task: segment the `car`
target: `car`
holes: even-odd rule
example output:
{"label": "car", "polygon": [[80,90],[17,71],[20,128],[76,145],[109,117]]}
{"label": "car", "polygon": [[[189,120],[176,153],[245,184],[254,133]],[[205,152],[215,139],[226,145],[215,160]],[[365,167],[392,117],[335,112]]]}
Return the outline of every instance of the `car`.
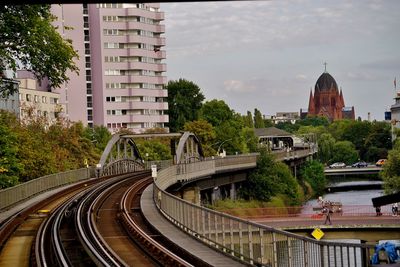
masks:
{"label": "car", "polygon": [[364,161],[361,161],[357,162],[353,164],[352,163],[352,167],[356,167],[358,168],[365,167],[369,166],[367,165],[369,164]]}
{"label": "car", "polygon": [[337,162],[335,163],[334,163],[330,165],[329,164],[329,168],[345,168],[346,166],[346,164],[342,162]]}
{"label": "car", "polygon": [[380,159],[376,162],[376,166],[378,167],[381,167],[386,163],[387,159]]}

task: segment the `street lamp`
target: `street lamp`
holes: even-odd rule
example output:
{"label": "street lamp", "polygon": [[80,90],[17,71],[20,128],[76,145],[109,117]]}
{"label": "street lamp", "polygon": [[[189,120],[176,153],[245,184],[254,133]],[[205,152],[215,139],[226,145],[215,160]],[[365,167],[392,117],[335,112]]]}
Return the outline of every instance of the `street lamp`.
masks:
{"label": "street lamp", "polygon": [[224,143],[233,139],[234,138],[229,138],[231,139],[227,139],[222,142],[219,146],[217,151],[217,155],[219,155],[219,152],[221,147]]}

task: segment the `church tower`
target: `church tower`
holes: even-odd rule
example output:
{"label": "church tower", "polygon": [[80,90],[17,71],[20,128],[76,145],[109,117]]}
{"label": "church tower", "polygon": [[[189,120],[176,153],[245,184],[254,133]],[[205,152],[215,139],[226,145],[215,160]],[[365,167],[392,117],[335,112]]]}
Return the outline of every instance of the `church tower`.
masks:
{"label": "church tower", "polygon": [[325,67],[325,71],[318,79],[315,85],[314,91],[314,95],[310,92],[309,104],[308,111],[307,115],[316,116],[323,116],[327,117],[329,121],[332,121],[346,118],[347,119],[354,119],[355,116],[354,111],[354,106],[350,109],[346,108],[344,103],[344,99],[342,89],[339,90],[337,84],[335,80],[326,70],[326,64]]}

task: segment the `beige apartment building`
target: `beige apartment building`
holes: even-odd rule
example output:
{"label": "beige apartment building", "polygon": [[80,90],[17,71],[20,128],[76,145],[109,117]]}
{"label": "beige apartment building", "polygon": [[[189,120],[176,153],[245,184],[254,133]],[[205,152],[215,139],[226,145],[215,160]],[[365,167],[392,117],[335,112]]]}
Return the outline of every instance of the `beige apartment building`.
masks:
{"label": "beige apartment building", "polygon": [[20,117],[22,121],[28,118],[35,117],[40,117],[42,116],[48,119],[48,122],[51,123],[59,116],[61,116],[65,109],[65,106],[60,104],[60,95],[56,93],[44,91],[40,91],[36,80],[31,78],[20,78],[16,80],[20,81],[19,90]]}

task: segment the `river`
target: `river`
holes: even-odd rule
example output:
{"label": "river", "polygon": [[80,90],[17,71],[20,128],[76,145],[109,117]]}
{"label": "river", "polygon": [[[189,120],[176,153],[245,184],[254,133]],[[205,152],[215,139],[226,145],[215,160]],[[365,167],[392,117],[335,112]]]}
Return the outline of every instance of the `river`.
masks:
{"label": "river", "polygon": [[[383,189],[372,189],[370,190],[355,190],[339,192],[329,193],[323,195],[323,200],[328,200],[332,202],[341,202],[343,206],[372,206],[372,198],[378,197],[384,195]],[[334,184],[338,186],[346,185],[365,184],[373,184],[382,183],[381,181],[371,180],[366,181],[354,180],[348,179],[351,181],[341,182],[333,182],[329,184]],[[312,199],[304,204],[304,207],[311,207],[318,206],[317,199]],[[309,209],[305,208],[302,212],[309,212]]]}

